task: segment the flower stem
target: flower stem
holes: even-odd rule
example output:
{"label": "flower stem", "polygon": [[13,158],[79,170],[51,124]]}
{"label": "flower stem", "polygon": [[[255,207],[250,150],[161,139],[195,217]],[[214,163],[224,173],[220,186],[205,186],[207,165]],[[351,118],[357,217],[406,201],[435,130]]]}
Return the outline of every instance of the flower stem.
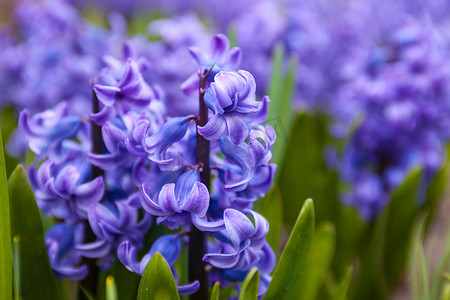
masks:
{"label": "flower stem", "polygon": [[[97,280],[99,272],[98,267],[94,259],[85,258],[85,261],[89,268],[89,272],[87,277],[81,282],[81,286],[86,290],[92,295],[97,295]],[[103,151],[103,147],[101,126],[98,125],[92,122],[92,152],[96,154],[101,154]],[[88,243],[95,241],[96,238],[90,227],[88,220],[84,220],[84,241]],[[93,179],[104,174],[103,170],[91,164],[91,179]],[[92,103],[92,112],[96,113],[100,111],[99,106],[99,101],[94,91],[93,90]],[[80,299],[89,299],[82,290],[80,293]]]}
{"label": "flower stem", "polygon": [[[208,287],[207,276],[202,259],[204,255],[205,245],[205,234],[194,226],[191,227],[189,246],[189,258],[188,262],[189,270],[189,281],[191,282],[197,280],[200,282],[200,289],[190,297],[194,300],[208,299]],[[197,165],[201,166],[199,170],[201,182],[210,190],[210,145],[209,141],[199,134],[197,129],[196,142],[196,161]],[[199,115],[195,125],[200,126],[204,126],[208,121],[208,108],[204,101],[204,97],[206,89],[206,82],[211,70],[203,68],[199,72]]]}

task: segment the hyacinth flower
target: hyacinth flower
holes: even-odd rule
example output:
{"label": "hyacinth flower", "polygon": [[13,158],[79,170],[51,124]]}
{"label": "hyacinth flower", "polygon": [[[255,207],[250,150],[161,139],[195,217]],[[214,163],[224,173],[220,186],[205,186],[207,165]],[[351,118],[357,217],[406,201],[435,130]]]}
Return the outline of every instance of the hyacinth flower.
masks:
{"label": "hyacinth flower", "polygon": [[[162,254],[171,268],[177,283],[177,275],[176,270],[173,266],[180,256],[182,247],[182,234],[174,234],[172,235],[166,235],[159,238],[154,242],[148,253],[143,256],[140,262],[137,261],[138,248],[128,241],[123,242],[119,247],[117,251],[118,257],[127,269],[135,273],[142,275],[148,262],[155,253],[158,252]],[[193,282],[185,285],[177,286],[177,289],[180,295],[189,295],[195,292],[199,289],[200,285],[198,281]]]}
{"label": "hyacinth flower", "polygon": [[29,113],[26,109],[20,113],[19,122],[19,129],[25,136],[28,141],[28,145],[33,152],[40,158],[45,157],[46,152],[52,147],[57,147],[63,140],[71,138],[77,133],[81,123],[77,116],[69,115],[69,107],[67,102],[63,102],[56,105],[53,109],[49,109],[43,112],[36,114],[30,118]]}
{"label": "hyacinth flower", "polygon": [[71,226],[64,223],[57,223],[48,230],[45,236],[45,242],[50,263],[51,266],[57,276],[62,279],[65,278],[72,280],[81,280],[88,274],[88,268],[85,264],[81,264],[82,258],[74,248],[76,245],[81,244],[83,240],[84,228],[83,224],[78,224]]}
{"label": "hyacinth flower", "polygon": [[100,77],[100,80],[105,83],[94,85],[94,90],[99,100],[103,105],[101,112],[91,114],[91,119],[101,125],[107,121],[115,117],[116,111],[121,114],[124,114],[133,109],[142,109],[149,105],[150,101],[158,96],[154,89],[145,82],[139,69],[139,65],[133,59],[129,58],[123,68],[123,72],[121,76],[117,78],[114,73],[112,74],[107,73]]}
{"label": "hyacinth flower", "polygon": [[157,202],[153,201],[146,192],[145,184],[140,187],[140,198],[143,208],[152,215],[159,216],[157,220],[158,224],[163,224],[171,229],[175,229],[180,226],[185,226],[191,224],[191,213],[201,218],[205,216],[209,206],[209,193],[207,188],[200,180],[198,171],[194,170],[188,170],[178,178],[176,184],[172,183],[163,186],[159,194]]}
{"label": "hyacinth flower", "polygon": [[113,262],[115,253],[118,246],[121,242],[126,240],[141,248],[142,244],[142,233],[147,231],[151,224],[152,216],[145,213],[140,221],[138,217],[138,209],[130,207],[127,199],[117,200],[112,203],[108,202],[104,204],[98,203],[94,203],[89,206],[88,214],[88,218],[90,226],[97,239],[97,240],[91,243],[79,245],[75,247],[78,253],[86,257],[95,258],[100,258],[105,262],[107,267],[109,262]]}
{"label": "hyacinth flower", "polygon": [[[89,234],[79,241],[68,246],[77,255],[94,260],[96,266],[107,270],[117,257],[132,272],[142,274],[151,256],[157,251],[165,257],[177,278],[174,266],[183,245],[188,245],[190,263],[188,285],[177,287],[180,293],[204,299],[208,291],[208,277],[227,283],[241,281],[253,266],[261,270],[261,294],[265,292],[273,266],[273,252],[265,241],[269,225],[262,216],[252,211],[254,201],[270,189],[277,166],[270,163],[272,146],[275,141],[275,133],[271,127],[262,125],[267,117],[269,98],[264,96],[262,101],[255,101],[256,84],[252,75],[245,71],[234,72],[220,71],[214,76],[210,75],[215,69],[202,66],[198,73],[199,113],[193,115],[174,117],[162,91],[158,95],[144,75],[146,68],[128,45],[121,60],[107,58],[108,64],[94,80],[94,110],[91,116],[93,130],[85,130],[84,121],[72,134],[55,141],[49,136],[43,136],[44,142],[58,144],[58,151],[44,151],[48,158],[38,169],[33,165],[29,171],[38,201],[46,214],[57,216],[60,222],[70,226],[81,223]],[[225,36],[218,36],[213,43],[213,57],[223,67],[234,67],[240,54],[238,50],[228,52],[229,46]],[[159,237],[141,261],[136,260],[140,250],[154,216],[157,224],[180,232]],[[209,131],[216,125],[219,131],[212,136]],[[210,277],[207,273],[205,267],[213,269]],[[254,226],[248,215],[255,220]]]}
{"label": "hyacinth flower", "polygon": [[98,202],[102,199],[104,192],[104,183],[102,177],[98,177],[88,182],[90,175],[90,165],[83,161],[73,162],[74,161],[58,164],[51,160],[47,160],[38,168],[34,164],[29,167],[28,172],[31,184],[34,190],[38,205],[43,212],[48,216],[53,216],[66,220],[70,223],[76,222],[82,218],[87,218],[88,210],[90,204]]}
{"label": "hyacinth flower", "polygon": [[404,180],[412,169],[422,165],[425,172],[425,185],[445,162],[445,144],[448,139],[449,92],[447,87],[450,79],[447,73],[448,63],[438,41],[433,38],[433,27],[427,21],[408,16],[400,21],[388,37],[388,43],[380,47],[374,47],[357,65],[360,75],[341,88],[335,99],[335,112],[338,123],[332,129],[336,136],[343,137],[349,130],[350,124],[361,115],[366,115],[355,131],[337,163],[337,167],[343,180],[354,188],[342,194],[342,199],[345,203],[356,207],[362,216],[367,219],[375,219],[389,201],[391,194]]}
{"label": "hyacinth flower", "polygon": [[[239,66],[242,59],[242,54],[239,47],[235,47],[230,50],[230,43],[227,37],[222,34],[218,34],[211,39],[209,52],[207,52],[200,48],[194,47],[189,48],[189,52],[199,68],[199,70],[203,68],[207,70],[211,68],[206,87],[213,81],[216,74],[220,71],[227,70],[225,71],[234,70]],[[198,74],[194,73],[180,86],[183,92],[189,95],[198,95],[199,79]]]}
{"label": "hyacinth flower", "polygon": [[260,101],[255,101],[256,84],[252,75],[248,71],[241,70],[237,72],[221,72],[214,77],[214,81],[205,94],[205,99],[206,105],[215,113],[205,126],[199,127],[199,133],[209,140],[216,140],[225,135],[229,135],[232,142],[236,145],[240,144],[248,137],[249,131],[249,125],[259,123],[267,118],[268,110],[270,99],[266,96]]}

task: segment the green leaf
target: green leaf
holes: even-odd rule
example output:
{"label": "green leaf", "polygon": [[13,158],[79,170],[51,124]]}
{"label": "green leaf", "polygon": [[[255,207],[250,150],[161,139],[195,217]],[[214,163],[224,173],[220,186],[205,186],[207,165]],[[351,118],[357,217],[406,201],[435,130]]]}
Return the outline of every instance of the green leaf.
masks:
{"label": "green leaf", "polygon": [[140,300],[179,299],[175,281],[169,266],[164,257],[157,251],[151,258],[145,269],[139,286],[137,299]]}
{"label": "green leaf", "polygon": [[25,171],[23,167],[19,165],[13,172],[9,180],[10,218],[11,216],[11,235],[20,237],[20,257],[21,295],[24,300],[30,299],[37,300],[41,299],[45,300],[50,299],[67,299],[68,296],[64,289],[63,282],[56,279],[50,266],[47,254],[39,211],[34,196],[33,192]]}
{"label": "green leaf", "polygon": [[314,208],[312,200],[308,198],[303,206],[293,230],[274,273],[272,280],[265,295],[264,299],[294,299],[298,296],[292,294],[300,276],[304,269],[304,264],[313,240],[314,234],[314,224],[315,220],[314,213]]}
{"label": "green leaf", "polygon": [[13,256],[14,276],[14,299],[16,300],[20,300],[21,298],[21,293],[20,280],[21,282],[20,275],[20,237],[18,236],[14,236],[13,241]]}
{"label": "green leaf", "polygon": [[450,283],[445,283],[443,286],[441,296],[441,300],[450,300]]}
{"label": "green leaf", "polygon": [[[272,163],[280,164],[285,157],[284,153],[288,144],[288,140],[295,114],[291,106],[291,101],[295,85],[294,79],[297,59],[290,59],[290,66],[288,74],[285,77],[283,73],[284,48],[280,45],[278,45],[275,50],[273,61],[273,66],[274,70],[269,94],[271,101],[269,109],[269,114],[266,122],[273,127],[277,135],[277,141],[273,146],[271,150],[273,155],[272,158]],[[278,178],[278,173],[274,175]]]}
{"label": "green leaf", "polygon": [[[389,215],[386,226],[386,231],[384,245],[384,252],[383,254],[386,272],[386,277],[388,286],[392,287],[397,281],[404,269],[407,261],[407,256],[405,255],[408,251],[412,237],[412,232],[419,209],[419,193],[418,189],[420,184],[422,173],[422,168],[415,168],[409,175],[403,183],[393,193],[385,213]],[[398,243],[401,238],[402,242]]]}
{"label": "green leaf", "polygon": [[246,277],[243,283],[241,291],[239,296],[239,300],[257,300],[258,298],[258,288],[260,277],[259,270],[255,267],[253,267],[249,272]]}
{"label": "green leaf", "polygon": [[316,299],[320,288],[324,281],[327,270],[332,260],[335,248],[335,229],[333,224],[329,222],[326,222],[319,227],[316,233],[304,265],[303,271],[298,281],[293,294],[296,295],[298,300],[311,300]]}
{"label": "green leaf", "polygon": [[270,225],[269,231],[266,237],[266,240],[272,248],[277,255],[278,251],[283,221],[283,206],[281,197],[281,193],[278,187],[274,186],[265,196],[262,200],[260,205],[259,212],[261,214],[266,218]]}
{"label": "green leaf", "polygon": [[433,279],[431,290],[431,299],[437,299],[437,297],[438,291],[442,281],[442,277],[445,276],[445,273],[443,274],[444,269],[449,262],[450,256],[450,234],[448,234],[447,239],[445,243],[444,253],[442,255],[440,260],[439,261],[434,274]]}
{"label": "green leaf", "polygon": [[278,183],[282,194],[284,219],[287,225],[292,226],[295,222],[299,211],[303,203],[303,199],[310,198],[314,199],[315,212],[317,221],[320,222],[328,220],[334,221],[340,206],[337,196],[337,177],[328,168],[324,159],[323,150],[328,141],[327,123],[324,117],[317,115],[311,115],[306,113],[302,113],[297,116],[290,135],[286,142],[277,138],[277,143],[288,142],[285,154],[287,158],[279,167],[276,173],[280,173]]}
{"label": "green leaf", "polygon": [[[17,124],[15,108],[11,106],[0,110],[0,127],[3,140],[3,145],[6,145],[6,143],[10,138],[13,131],[17,128]],[[11,156],[5,151],[3,154],[5,158],[6,174],[11,174],[14,169],[20,162],[18,158]]]}
{"label": "green leaf", "polygon": [[431,300],[430,285],[428,275],[428,269],[422,243],[422,239],[424,232],[425,216],[421,216],[416,223],[413,229],[413,236],[412,247],[410,250],[409,273],[411,284],[411,292],[413,299],[422,300]]}
{"label": "green leaf", "polygon": [[352,273],[352,268],[348,268],[346,273],[343,279],[336,290],[332,299],[335,300],[345,300],[347,297],[347,293],[350,285]]}
{"label": "green leaf", "polygon": [[210,300],[219,300],[220,298],[220,283],[218,282],[216,282],[213,287],[211,293],[211,295]]}
{"label": "green leaf", "polygon": [[113,276],[109,275],[106,279],[106,300],[118,300],[118,294],[117,289],[114,278]]}
{"label": "green leaf", "polygon": [[5,159],[3,148],[2,136],[0,132],[0,265],[2,266],[0,269],[0,299],[10,299],[13,293],[12,282],[12,257],[11,252],[12,246],[11,241],[10,216],[10,212],[8,194]]}

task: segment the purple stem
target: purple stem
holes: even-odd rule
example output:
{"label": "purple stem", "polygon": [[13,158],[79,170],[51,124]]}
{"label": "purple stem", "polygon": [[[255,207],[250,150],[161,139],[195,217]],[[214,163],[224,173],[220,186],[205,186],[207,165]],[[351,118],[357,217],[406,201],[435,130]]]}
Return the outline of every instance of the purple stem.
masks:
{"label": "purple stem", "polygon": [[[189,259],[188,261],[189,277],[190,282],[197,280],[200,282],[200,289],[195,294],[191,295],[191,299],[196,300],[208,299],[208,287],[207,276],[202,258],[203,258],[205,249],[205,234],[194,226],[191,227],[189,246]],[[209,141],[199,134],[197,129],[196,142],[196,162],[200,167],[199,169],[201,182],[210,190],[210,145]],[[205,126],[208,121],[208,108],[204,101],[204,97],[206,90],[206,82],[212,68],[208,71],[204,68],[199,71],[199,115],[195,125],[200,126]]]}

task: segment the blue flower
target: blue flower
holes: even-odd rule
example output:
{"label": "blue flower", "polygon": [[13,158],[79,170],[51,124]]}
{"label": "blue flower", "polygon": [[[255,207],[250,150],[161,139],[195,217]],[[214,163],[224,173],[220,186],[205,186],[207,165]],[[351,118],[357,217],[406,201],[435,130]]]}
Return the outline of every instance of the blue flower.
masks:
{"label": "blue flower", "polygon": [[191,117],[177,117],[171,119],[164,124],[156,133],[146,137],[142,143],[144,149],[148,154],[148,158],[152,161],[158,164],[162,171],[172,171],[180,168],[183,162],[182,159],[183,155],[182,150],[178,151],[172,151],[176,153],[170,153],[168,150],[172,145],[184,137],[188,129],[188,125],[191,120]]}
{"label": "blue flower", "polygon": [[[209,52],[206,52],[202,49],[198,47],[192,47],[188,50],[201,71],[202,67],[207,70],[213,67],[208,79],[207,87],[212,82],[215,75],[221,71],[235,70],[239,65],[242,58],[242,54],[239,47],[235,47],[230,50],[230,43],[227,37],[223,34],[219,34],[214,36],[211,40]],[[195,95],[198,93],[199,83],[199,78],[197,73],[193,73],[181,86],[182,90],[189,95]]]}
{"label": "blue flower", "polygon": [[89,179],[91,166],[83,161],[76,161],[69,164],[65,163],[57,164],[53,161],[47,159],[38,169],[34,164],[29,167],[28,174],[32,186],[40,209],[48,216],[53,215],[58,218],[64,219],[68,222],[73,222],[77,221],[81,218],[87,218],[89,204],[98,202],[102,199],[104,192],[104,183],[102,177],[98,177],[90,181],[86,181]]}
{"label": "blue flower", "polygon": [[[221,242],[219,251],[216,253],[209,253],[204,256],[203,260],[220,269],[247,269],[252,265],[258,262],[264,257],[265,270],[273,268],[275,259],[273,255],[267,255],[268,249],[266,245],[265,238],[269,229],[269,225],[266,219],[256,212],[249,210],[244,210],[244,213],[238,211],[233,209],[226,209],[224,212],[225,229],[215,233],[215,237]],[[245,215],[247,214],[252,215],[255,224]]]}
{"label": "blue flower", "polygon": [[232,142],[236,145],[240,144],[248,137],[249,131],[249,125],[258,123],[266,119],[268,112],[268,106],[270,102],[269,97],[263,97],[262,101],[255,101],[256,85],[253,76],[247,71],[241,70],[237,72],[227,72],[223,71],[219,73],[214,77],[214,81],[205,94],[205,102],[210,109],[214,112],[214,116],[210,119],[206,125],[198,128],[200,134],[209,140],[217,140],[225,135],[229,135]]}
{"label": "blue flower", "polygon": [[26,109],[20,113],[19,122],[19,128],[28,140],[28,144],[31,150],[40,158],[44,157],[48,149],[58,146],[63,140],[74,137],[80,128],[80,122],[79,117],[69,115],[69,107],[67,102],[61,102],[52,109],[47,110],[37,114],[30,118],[29,113]]}
{"label": "blue flower", "polygon": [[70,226],[64,223],[57,223],[50,228],[45,235],[45,242],[51,267],[60,279],[81,280],[87,276],[88,272],[88,267],[84,264],[80,265],[82,260],[81,256],[78,255],[74,247],[82,243],[84,227],[82,224],[77,224],[73,226]]}
{"label": "blue flower", "polygon": [[[157,252],[162,254],[171,268],[175,276],[177,271],[172,267],[178,259],[181,253],[182,243],[182,235],[178,234],[174,234],[172,235],[165,235],[157,239],[153,244],[149,252],[143,256],[140,262],[137,261],[138,248],[128,241],[123,242],[119,247],[117,251],[117,256],[127,269],[140,275],[144,273],[145,268],[153,255]],[[178,292],[182,295],[189,295],[195,292],[199,289],[200,285],[198,281],[195,281],[191,283],[177,287]]]}
{"label": "blue flower", "polygon": [[209,206],[209,193],[207,188],[200,180],[198,171],[194,170],[189,170],[182,174],[178,179],[176,184],[170,183],[163,186],[159,194],[158,201],[153,201],[146,192],[146,186],[144,183],[140,189],[140,200],[143,208],[152,215],[159,216],[158,220],[158,224],[164,224],[173,230],[181,225],[185,226],[189,225],[191,221],[191,214],[195,215],[201,218],[205,217],[207,211]]}
{"label": "blue flower", "polygon": [[106,84],[97,84],[94,86],[94,90],[99,100],[104,106],[102,110],[99,113],[91,114],[91,117],[97,124],[102,125],[107,121],[115,117],[115,111],[119,112],[120,114],[124,114],[133,109],[142,109],[148,106],[151,100],[157,98],[157,94],[145,81],[139,69],[138,65],[133,59],[129,58],[125,65],[122,77],[118,80],[113,77],[104,79]]}

